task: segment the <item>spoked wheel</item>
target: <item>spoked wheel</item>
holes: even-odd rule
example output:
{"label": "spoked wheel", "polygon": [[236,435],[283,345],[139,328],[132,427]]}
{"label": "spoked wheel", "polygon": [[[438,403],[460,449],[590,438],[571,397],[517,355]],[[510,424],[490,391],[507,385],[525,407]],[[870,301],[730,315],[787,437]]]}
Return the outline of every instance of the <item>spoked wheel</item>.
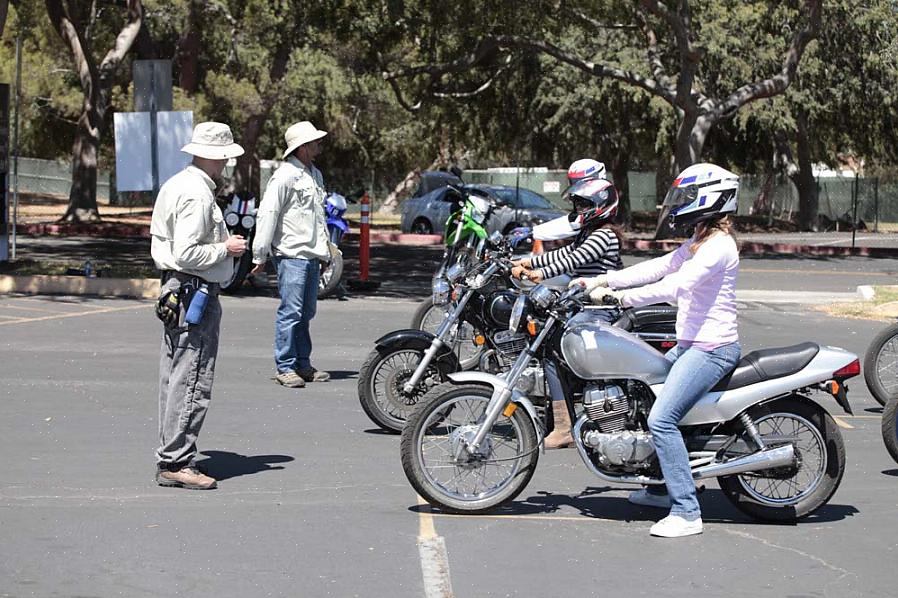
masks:
{"label": "spoked wheel", "polygon": [[863,370],[866,384],[872,395],[881,405],[885,405],[890,399],[898,398],[898,323],[882,331],[874,338],[865,355]]}
{"label": "spoked wheel", "polygon": [[718,480],[723,493],[739,510],[754,518],[770,521],[793,521],[811,514],[829,501],[838,487],[845,469],[845,455],[843,439],[832,417],[817,404],[795,398],[787,398],[754,408],[749,413],[762,436],[790,438],[795,450],[796,460],[791,466],[723,477]]}
{"label": "spoked wheel", "polygon": [[881,426],[883,439],[887,449],[892,458],[898,463],[898,398],[892,398],[886,405],[883,412]]}
{"label": "spoked wheel", "polygon": [[326,298],[334,294],[339,286],[343,272],[343,258],[341,250],[334,243],[329,243],[328,248],[330,255],[329,261],[322,270],[319,277],[319,281],[318,298]]}
{"label": "spoked wheel", "polygon": [[379,348],[371,352],[359,372],[358,390],[361,406],[372,421],[385,430],[398,433],[402,431],[410,414],[427,391],[441,382],[441,374],[434,364],[430,365],[414,390],[408,394],[402,389],[411,377],[421,360],[423,352],[419,350],[405,349],[394,350]]}
{"label": "spoked wheel", "polygon": [[509,417],[502,413],[477,450],[471,451],[466,447],[475,435],[491,396],[491,389],[483,386],[446,383],[431,390],[424,398],[421,405],[413,414],[403,432],[400,450],[405,474],[419,495],[430,503],[450,512],[477,513],[485,512],[513,499],[525,488],[535,470],[539,455],[536,434],[532,421],[523,408],[515,409]]}
{"label": "spoked wheel", "polygon": [[[469,370],[477,367],[483,348],[474,344],[475,330],[471,324],[463,321],[459,323],[455,336],[453,348],[458,357],[462,370]],[[435,305],[432,298],[427,298],[419,305],[412,319],[411,327],[430,332],[435,335],[439,327],[455,306],[451,303],[443,305]]]}

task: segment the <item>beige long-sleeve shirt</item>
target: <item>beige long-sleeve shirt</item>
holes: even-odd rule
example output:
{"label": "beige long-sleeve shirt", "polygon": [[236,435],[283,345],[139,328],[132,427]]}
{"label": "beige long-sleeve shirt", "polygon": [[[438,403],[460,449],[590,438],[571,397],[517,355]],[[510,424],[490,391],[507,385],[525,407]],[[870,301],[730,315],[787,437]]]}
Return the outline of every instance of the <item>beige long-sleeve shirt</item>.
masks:
{"label": "beige long-sleeve shirt", "polygon": [[151,224],[151,254],[158,269],[165,270],[174,270],[201,277],[209,282],[220,283],[227,282],[233,274],[233,260],[228,258],[225,242],[229,236],[223,217],[214,197],[215,183],[205,172],[191,165],[165,182],[159,192],[154,206]]}
{"label": "beige long-sleeve shirt", "polygon": [[257,213],[256,230],[253,245],[253,262],[257,264],[264,263],[270,255],[281,257],[329,260],[326,218],[324,208],[325,192],[322,175],[314,165],[306,166],[292,156],[279,166],[268,182]]}

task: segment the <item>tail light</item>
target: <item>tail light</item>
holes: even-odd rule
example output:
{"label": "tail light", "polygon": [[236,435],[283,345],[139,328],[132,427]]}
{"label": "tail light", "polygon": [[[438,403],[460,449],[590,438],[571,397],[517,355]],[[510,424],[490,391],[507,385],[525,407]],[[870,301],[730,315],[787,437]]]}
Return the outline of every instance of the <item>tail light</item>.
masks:
{"label": "tail light", "polygon": [[833,373],[833,378],[839,379],[843,380],[860,374],[861,370],[859,359],[856,359],[846,366],[838,370]]}

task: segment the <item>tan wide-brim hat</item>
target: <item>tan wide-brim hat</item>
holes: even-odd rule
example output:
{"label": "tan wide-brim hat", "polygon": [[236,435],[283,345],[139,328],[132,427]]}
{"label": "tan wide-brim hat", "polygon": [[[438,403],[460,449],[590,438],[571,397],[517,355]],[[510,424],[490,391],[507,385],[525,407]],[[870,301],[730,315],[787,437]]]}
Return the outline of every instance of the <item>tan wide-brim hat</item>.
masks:
{"label": "tan wide-brim hat", "polygon": [[232,133],[228,125],[216,122],[202,122],[195,126],[190,143],[182,147],[181,151],[199,157],[218,160],[234,158],[244,154],[244,149],[234,142]]}
{"label": "tan wide-brim hat", "polygon": [[294,124],[289,127],[285,133],[285,140],[287,148],[283,155],[284,160],[299,147],[305,144],[322,138],[326,136],[327,132],[317,129],[310,121],[303,121]]}

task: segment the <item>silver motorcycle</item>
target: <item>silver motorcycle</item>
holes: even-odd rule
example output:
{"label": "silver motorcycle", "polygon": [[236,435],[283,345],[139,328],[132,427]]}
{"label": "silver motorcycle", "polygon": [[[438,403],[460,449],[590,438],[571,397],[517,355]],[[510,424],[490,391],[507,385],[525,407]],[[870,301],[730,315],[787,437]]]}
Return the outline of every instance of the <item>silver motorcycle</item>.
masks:
{"label": "silver motorcycle", "polygon": [[[560,293],[539,285],[527,296],[519,296],[513,308],[508,332],[529,344],[505,375],[466,371],[449,374],[449,381],[429,390],[406,425],[401,438],[401,458],[405,474],[416,491],[430,503],[448,512],[484,513],[513,499],[526,487],[535,470],[551,410],[539,414],[530,397],[534,368],[543,371],[553,399],[565,399],[574,424],[572,432],[577,450],[589,472],[607,482],[654,486],[664,483],[646,419],[672,365],[661,353],[631,333],[584,316],[581,289]],[[695,480],[717,478],[724,495],[741,511],[760,520],[791,521],[809,515],[828,502],[838,487],[845,469],[844,441],[833,418],[810,397],[817,392],[829,394],[850,414],[845,380],[861,373],[856,355],[839,348],[804,343],[789,347],[759,350],[746,354],[735,369],[694,406],[680,422]]]}

